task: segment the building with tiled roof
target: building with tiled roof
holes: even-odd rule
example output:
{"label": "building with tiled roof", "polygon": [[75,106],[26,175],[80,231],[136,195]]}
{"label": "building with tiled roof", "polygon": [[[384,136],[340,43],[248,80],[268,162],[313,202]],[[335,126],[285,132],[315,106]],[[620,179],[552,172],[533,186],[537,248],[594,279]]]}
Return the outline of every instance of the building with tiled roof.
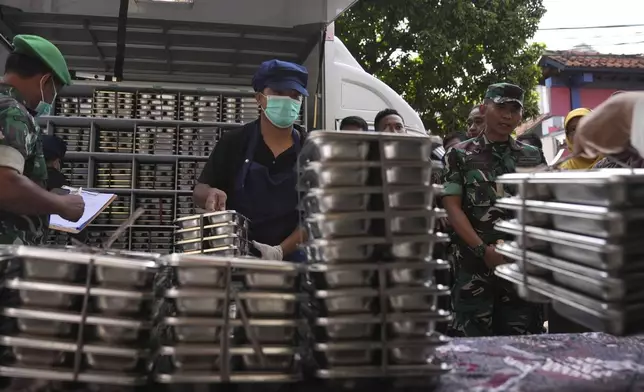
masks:
{"label": "building with tiled roof", "polygon": [[[543,54],[538,63],[542,71],[542,86],[538,88],[541,97],[540,108],[543,113],[550,113],[553,117],[543,123],[542,130],[544,135],[551,135],[561,142],[563,138],[563,119],[570,110],[581,107],[594,108],[600,104],[616,91],[621,90],[644,90],[644,55],[622,55],[598,53],[588,46],[578,46],[574,50],[562,51],[547,51]],[[553,146],[555,154],[559,147]]]}

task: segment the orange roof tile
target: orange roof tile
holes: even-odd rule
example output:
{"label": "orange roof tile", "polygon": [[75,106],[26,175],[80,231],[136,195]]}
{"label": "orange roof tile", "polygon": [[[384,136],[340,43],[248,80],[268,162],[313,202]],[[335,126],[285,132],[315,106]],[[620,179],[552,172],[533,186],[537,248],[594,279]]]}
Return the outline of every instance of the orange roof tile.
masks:
{"label": "orange roof tile", "polygon": [[547,59],[560,63],[563,67],[572,68],[610,68],[633,69],[644,69],[644,56],[638,55],[625,55],[603,54],[595,52],[565,51],[547,51],[542,57],[539,64],[543,65],[543,61]]}

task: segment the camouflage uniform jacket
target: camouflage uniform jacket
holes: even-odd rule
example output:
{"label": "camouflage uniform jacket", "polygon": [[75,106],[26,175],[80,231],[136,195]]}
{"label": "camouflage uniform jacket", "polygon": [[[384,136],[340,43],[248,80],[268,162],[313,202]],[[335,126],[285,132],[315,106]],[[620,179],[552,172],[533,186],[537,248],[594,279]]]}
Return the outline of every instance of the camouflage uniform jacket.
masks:
{"label": "camouflage uniform jacket", "polygon": [[[26,108],[25,102],[14,88],[5,84],[0,84],[0,123],[2,128],[0,135],[0,166],[14,169],[45,189],[47,178],[47,170],[43,154],[40,136],[40,129]],[[48,215],[40,216],[33,216],[19,215],[6,211],[0,211],[0,244],[13,244],[36,245],[42,244],[47,231],[49,219]]]}
{"label": "camouflage uniform jacket", "polygon": [[[486,243],[491,244],[507,236],[494,229],[494,223],[501,219],[510,219],[509,212],[493,206],[498,198],[510,196],[514,190],[509,186],[502,186],[495,183],[497,177],[509,173],[515,172],[517,167],[535,167],[545,163],[539,149],[535,147],[516,141],[512,138],[507,143],[490,143],[484,134],[456,145],[446,155],[443,176],[444,196],[462,196],[462,208],[479,237]],[[453,238],[456,246],[467,246],[458,238]]]}

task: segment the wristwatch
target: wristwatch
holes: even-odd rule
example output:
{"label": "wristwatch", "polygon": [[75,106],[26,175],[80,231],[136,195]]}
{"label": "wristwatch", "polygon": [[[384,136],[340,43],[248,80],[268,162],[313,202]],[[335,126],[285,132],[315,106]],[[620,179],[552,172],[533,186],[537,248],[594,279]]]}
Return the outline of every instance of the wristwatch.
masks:
{"label": "wristwatch", "polygon": [[484,258],[486,253],[487,245],[484,243],[482,243],[473,248],[470,248],[474,254],[476,256],[480,258]]}

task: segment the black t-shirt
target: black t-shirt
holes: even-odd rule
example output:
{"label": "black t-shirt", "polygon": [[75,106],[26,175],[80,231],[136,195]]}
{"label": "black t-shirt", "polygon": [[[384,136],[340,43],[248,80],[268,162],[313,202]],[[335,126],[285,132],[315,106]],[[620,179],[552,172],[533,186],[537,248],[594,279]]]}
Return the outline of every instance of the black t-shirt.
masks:
{"label": "black t-shirt", "polygon": [[51,167],[48,167],[47,191],[58,188],[62,188],[64,186],[69,186],[69,183],[62,173],[56,169]]}
{"label": "black t-shirt", "polygon": [[[233,197],[235,179],[244,162],[246,150],[253,132],[259,132],[259,137],[254,155],[253,161],[268,168],[271,174],[293,169],[297,161],[297,155],[294,145],[276,157],[264,141],[259,128],[261,123],[257,120],[239,129],[231,130],[224,133],[211,154],[197,182],[199,182],[224,191],[229,199]],[[300,136],[300,144],[303,144],[306,134],[301,128],[294,126]]]}

